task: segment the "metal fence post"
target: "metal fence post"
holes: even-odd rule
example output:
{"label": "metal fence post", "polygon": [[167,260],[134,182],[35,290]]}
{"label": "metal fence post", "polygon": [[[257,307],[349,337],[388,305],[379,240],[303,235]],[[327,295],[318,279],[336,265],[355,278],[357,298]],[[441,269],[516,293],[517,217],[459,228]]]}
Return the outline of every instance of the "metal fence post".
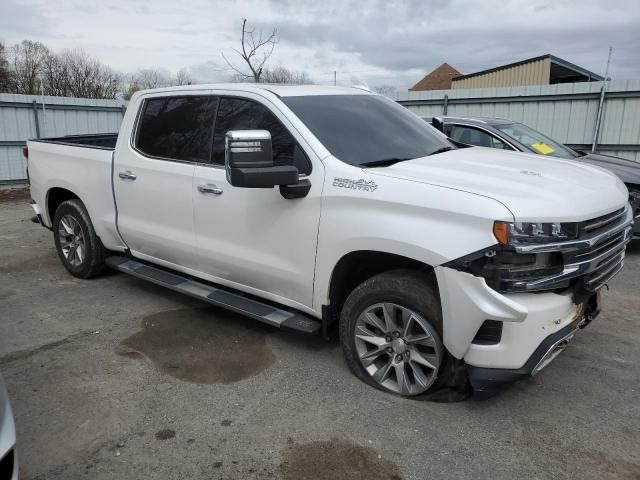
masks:
{"label": "metal fence post", "polygon": [[33,110],[34,118],[36,133],[36,138],[41,138],[39,120],[37,108],[37,104],[36,100],[33,100],[32,107],[33,105]]}
{"label": "metal fence post", "polygon": [[447,116],[448,104],[448,96],[446,93],[444,96],[443,111],[443,115]]}
{"label": "metal fence post", "polygon": [[601,89],[601,93],[600,98],[595,127],[593,140],[591,152],[595,154],[598,144],[598,139],[600,131],[605,99],[605,95],[607,84],[609,80],[608,73],[613,47],[610,47],[609,50],[604,79]]}
{"label": "metal fence post", "polygon": [[591,152],[595,153],[598,147],[598,143],[601,124],[605,101],[606,80],[601,87],[601,92],[597,114],[595,127],[593,137]]}

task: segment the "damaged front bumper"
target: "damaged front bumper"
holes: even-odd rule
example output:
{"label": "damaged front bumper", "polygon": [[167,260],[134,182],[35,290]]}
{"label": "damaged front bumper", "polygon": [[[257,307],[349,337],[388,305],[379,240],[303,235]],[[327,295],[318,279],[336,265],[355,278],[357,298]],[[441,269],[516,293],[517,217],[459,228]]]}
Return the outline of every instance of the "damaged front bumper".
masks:
{"label": "damaged front bumper", "polygon": [[474,366],[469,366],[468,375],[475,399],[487,399],[499,393],[515,382],[535,375],[543,369],[563,351],[579,329],[585,327],[597,314],[582,314],[573,322],[545,338],[521,368],[513,369],[486,368]]}
{"label": "damaged front bumper", "polygon": [[[599,293],[595,292],[585,297],[577,305],[574,294],[549,292],[501,294],[489,287],[484,278],[446,267],[436,267],[436,272],[441,296],[443,316],[443,341],[445,346],[454,357],[464,360],[469,367],[469,378],[476,397],[485,398],[493,395],[515,381],[535,374],[547,365],[564,347],[579,328],[583,327],[599,313]],[[488,339],[479,335],[487,321],[499,326],[498,334]]]}

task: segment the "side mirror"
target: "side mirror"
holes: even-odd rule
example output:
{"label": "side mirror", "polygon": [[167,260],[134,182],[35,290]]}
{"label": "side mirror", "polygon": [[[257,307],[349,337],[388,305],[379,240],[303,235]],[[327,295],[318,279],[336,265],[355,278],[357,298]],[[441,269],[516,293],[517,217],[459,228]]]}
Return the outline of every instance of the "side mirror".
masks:
{"label": "side mirror", "polygon": [[272,188],[277,185],[294,185],[299,183],[297,167],[291,165],[275,166],[273,160],[271,136],[267,130],[235,130],[226,132],[225,141],[225,165],[227,181],[233,186],[248,188]]}

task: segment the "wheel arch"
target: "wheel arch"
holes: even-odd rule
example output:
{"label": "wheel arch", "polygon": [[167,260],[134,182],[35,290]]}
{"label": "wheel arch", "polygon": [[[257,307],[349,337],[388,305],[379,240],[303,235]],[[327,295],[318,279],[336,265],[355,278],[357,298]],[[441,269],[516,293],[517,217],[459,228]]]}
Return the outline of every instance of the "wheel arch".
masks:
{"label": "wheel arch", "polygon": [[46,196],[46,210],[48,219],[52,226],[55,213],[60,204],[68,200],[75,199],[81,200],[79,196],[74,192],[66,188],[60,187],[53,187],[48,190]]}
{"label": "wheel arch", "polygon": [[437,290],[437,282],[435,278],[433,266],[406,256],[382,251],[370,250],[356,250],[342,256],[335,265],[331,273],[328,290],[328,304],[323,306],[323,322],[326,331],[336,322],[347,297],[358,285],[372,277],[387,271],[402,269],[422,272],[431,277]]}

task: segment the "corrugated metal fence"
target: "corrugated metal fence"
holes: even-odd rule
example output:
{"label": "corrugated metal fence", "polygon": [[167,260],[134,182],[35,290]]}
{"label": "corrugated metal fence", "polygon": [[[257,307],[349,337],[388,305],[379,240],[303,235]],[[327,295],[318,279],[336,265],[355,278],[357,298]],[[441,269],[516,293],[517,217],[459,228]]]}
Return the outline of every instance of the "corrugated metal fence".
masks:
{"label": "corrugated metal fence", "polygon": [[[476,116],[505,118],[524,123],[556,140],[582,150],[590,150],[593,142],[603,81],[539,86],[530,86],[409,92],[397,94],[394,99],[417,114],[423,116],[441,115],[445,113],[454,116]],[[612,81],[607,85],[598,140],[598,152],[640,161],[640,80]]]}
{"label": "corrugated metal fence", "polygon": [[26,181],[26,163],[21,151],[27,139],[79,134],[118,132],[125,109],[123,100],[105,100],[8,94],[0,93],[0,183],[17,183]]}
{"label": "corrugated metal fence", "polygon": [[[580,149],[589,150],[593,140],[598,111],[602,82],[556,84],[558,85],[445,90],[403,93],[393,98],[419,115],[439,115],[444,114],[462,116],[467,115],[506,118],[522,122],[561,142]],[[25,163],[20,150],[27,139],[76,134],[118,132],[125,107],[123,100],[104,100],[0,94],[0,183],[13,183],[25,180]],[[598,143],[598,151],[640,161],[640,80],[610,82],[606,91]]]}

